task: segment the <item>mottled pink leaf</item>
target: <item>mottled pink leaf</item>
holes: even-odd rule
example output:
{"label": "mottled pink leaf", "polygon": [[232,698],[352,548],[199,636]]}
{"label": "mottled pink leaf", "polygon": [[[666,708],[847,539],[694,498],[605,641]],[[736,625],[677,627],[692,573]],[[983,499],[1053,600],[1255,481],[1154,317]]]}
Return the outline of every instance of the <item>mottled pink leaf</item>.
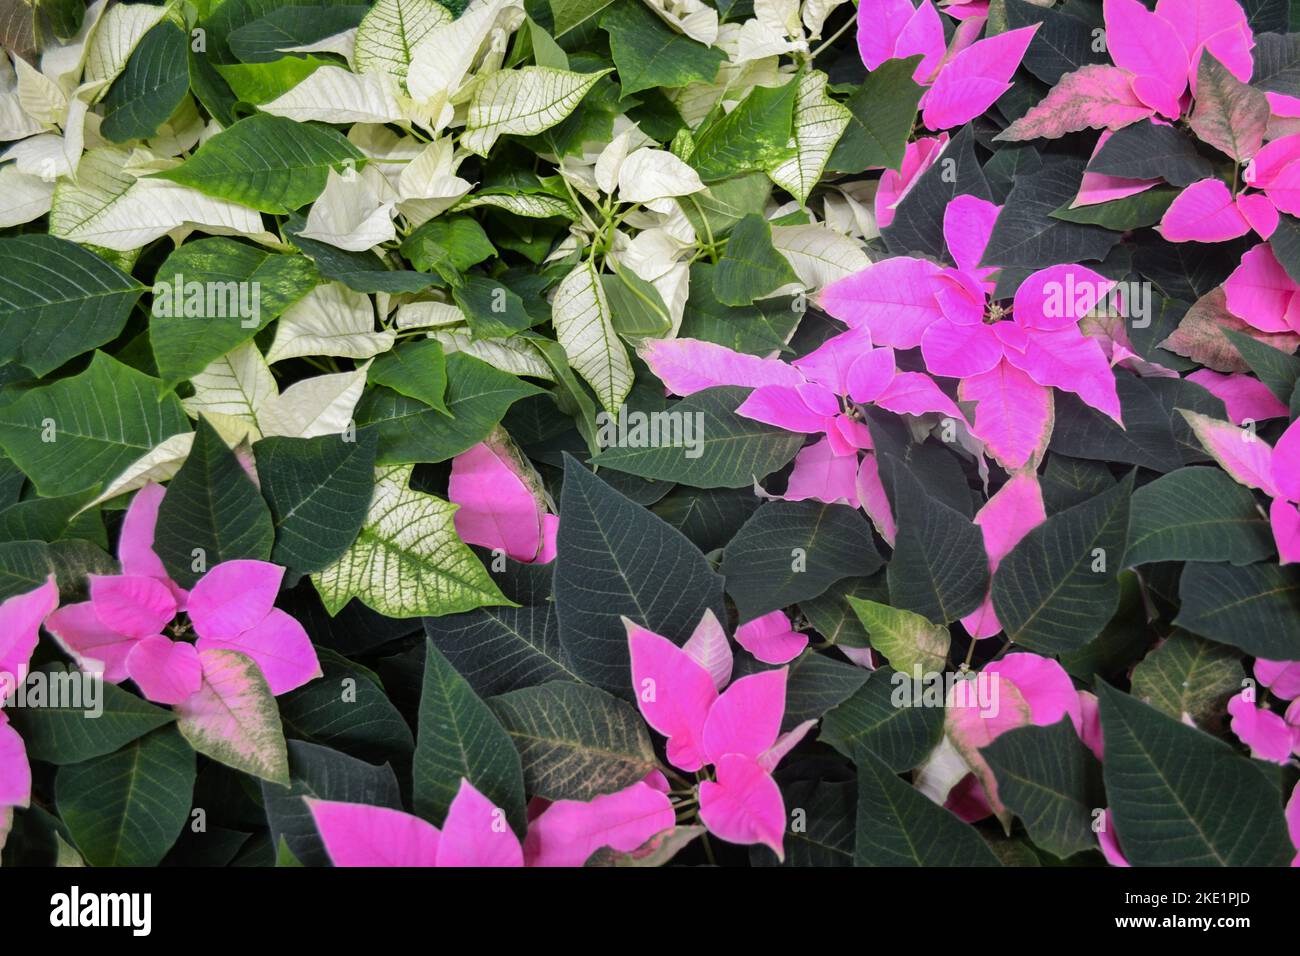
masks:
{"label": "mottled pink leaf", "polygon": [[[1196,99],[1195,108],[1189,119],[1189,126],[1201,141],[1209,144],[1238,162],[1248,161],[1262,146],[1271,112],[1265,95],[1234,76],[1229,67],[1209,53],[1201,56],[1199,68],[1194,67],[1192,81]],[[1236,30],[1219,34],[1227,46],[1231,39],[1240,35]],[[1251,57],[1247,46],[1245,53],[1246,75],[1248,80],[1251,67]]]}
{"label": "mottled pink leaf", "polygon": [[177,705],[178,727],[194,749],[236,769],[287,787],[289,783],[287,747],[275,700],[257,664],[249,658],[235,651],[217,648],[199,651],[204,676],[199,691]]}
{"label": "mottled pink leaf", "polygon": [[1132,88],[1130,75],[1117,67],[1095,64],[1090,64],[1064,75],[1042,100],[995,138],[1004,141],[1023,141],[1039,138],[1053,139],[1089,128],[1116,130],[1150,116],[1153,109],[1137,98]]}
{"label": "mottled pink leaf", "polygon": [[223,639],[200,637],[196,644],[199,651],[211,648],[223,648],[239,652],[252,659],[261,670],[274,696],[285,694],[322,675],[320,664],[315,650],[303,626],[289,614],[274,607],[261,622],[231,638]]}

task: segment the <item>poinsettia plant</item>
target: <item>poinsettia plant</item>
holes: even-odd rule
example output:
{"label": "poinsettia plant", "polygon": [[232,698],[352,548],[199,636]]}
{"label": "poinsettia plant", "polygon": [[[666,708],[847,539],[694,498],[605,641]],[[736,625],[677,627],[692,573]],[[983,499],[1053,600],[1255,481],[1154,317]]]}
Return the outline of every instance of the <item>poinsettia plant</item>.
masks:
{"label": "poinsettia plant", "polygon": [[7,865],[397,866],[1288,865],[1300,862],[1300,17],[1288,0],[181,0],[1,0],[0,32],[0,861]]}

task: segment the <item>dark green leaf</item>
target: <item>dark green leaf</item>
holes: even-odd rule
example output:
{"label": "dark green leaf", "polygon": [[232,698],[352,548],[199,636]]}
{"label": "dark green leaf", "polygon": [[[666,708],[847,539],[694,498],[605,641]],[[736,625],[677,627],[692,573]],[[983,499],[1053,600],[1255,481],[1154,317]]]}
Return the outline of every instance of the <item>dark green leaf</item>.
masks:
{"label": "dark green leaf", "polygon": [[0,238],[0,364],[14,362],[44,376],[73,357],[112,340],[120,331],[144,287],[124,272],[83,247],[66,240],[46,235],[25,235]]}
{"label": "dark green leaf", "polygon": [[1117,607],[1121,589],[1117,577],[1123,563],[1134,475],[1130,475],[1098,496],[1050,517],[1047,521],[1031,530],[1002,561],[993,577],[992,598],[997,615],[1011,641],[1046,654],[1077,650],[1099,634]]}
{"label": "dark green leaf", "polygon": [[620,619],[624,615],[638,624],[679,643],[685,641],[707,609],[724,619],[722,581],[698,550],[681,533],[651,513],[629,501],[566,454],[554,591],[561,642],[572,669],[587,681],[628,696],[632,693],[626,633]]}
{"label": "dark green leaf", "polygon": [[138,739],[113,753],[61,768],[55,781],[58,811],[87,861],[93,866],[156,866],[176,840],[189,815],[196,772],[194,752],[173,727],[165,727]]}
{"label": "dark green leaf", "polygon": [[1133,496],[1125,564],[1132,566],[1160,561],[1224,561],[1234,564],[1248,564],[1273,555],[1274,547],[1268,522],[1260,513],[1251,492],[1216,467],[1187,467],[1167,474],[1137,490]]}
{"label": "dark green leaf", "polygon": [[1126,858],[1135,866],[1285,866],[1296,853],[1287,836],[1278,789],[1257,766],[1220,740],[1161,713],[1102,682],[1098,687],[1105,752],[1104,781],[1114,833]]}
{"label": "dark green leaf", "polygon": [[521,689],[491,698],[489,705],[518,749],[528,793],[548,799],[588,801],[600,795],[615,792],[641,780],[656,767],[655,754],[643,720],[631,705],[598,689],[580,684],[557,681]]}
{"label": "dark green leaf", "polygon": [[846,506],[809,500],[794,502],[779,501],[762,504],[727,546],[719,569],[726,577],[727,592],[735,602],[742,622],[752,620],[766,613],[822,594],[833,583],[845,577],[869,575],[880,567],[881,560],[873,542],[870,525],[858,510]]}
{"label": "dark green leaf", "polygon": [[417,739],[413,765],[415,811],[435,823],[443,820],[464,779],[505,812],[517,834],[524,830],[524,779],[518,754],[501,722],[430,640],[426,641],[423,687],[420,702]]}
{"label": "dark green leaf", "polygon": [[170,482],[159,511],[154,549],[174,580],[189,588],[209,569],[222,562],[235,559],[268,560],[275,535],[270,510],[239,461],[206,419],[200,419],[192,448],[184,464]]}

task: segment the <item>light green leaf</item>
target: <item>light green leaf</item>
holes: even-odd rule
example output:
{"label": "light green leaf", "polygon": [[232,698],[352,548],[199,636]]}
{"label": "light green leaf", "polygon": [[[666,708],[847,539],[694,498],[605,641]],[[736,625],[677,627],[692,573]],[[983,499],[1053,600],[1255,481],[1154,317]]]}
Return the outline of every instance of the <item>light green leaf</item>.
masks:
{"label": "light green leaf", "polygon": [[602,405],[610,414],[617,415],[619,407],[633,386],[633,371],[629,357],[613,325],[609,304],[600,278],[591,260],[587,259],[577,265],[561,282],[554,295],[552,305],[553,323],[557,338],[572,366],[593,388]]}
{"label": "light green leaf", "polygon": [[919,614],[872,601],[851,596],[847,599],[868,633],[872,647],[885,657],[894,669],[908,675],[914,674],[918,667],[922,674],[941,672],[945,669],[951,638],[947,626],[932,623]]}
{"label": "light green leaf", "polygon": [[690,161],[706,183],[728,178],[749,170],[767,170],[792,157],[793,113],[799,84],[793,79],[778,88],[755,87],[738,106],[730,112],[719,116],[698,133]]}
{"label": "light green leaf", "polygon": [[466,129],[460,141],[463,147],[481,156],[486,156],[500,135],[534,135],[550,128],[565,119],[577,106],[596,82],[610,70],[584,74],[534,66],[511,70],[502,70],[490,75],[476,90],[469,107]]}
{"label": "light green leaf", "polygon": [[797,155],[767,170],[772,180],[804,204],[823,173],[834,148],[852,118],[851,111],[827,95],[827,75],[819,71],[811,71],[801,75],[793,117],[793,129]]}
{"label": "light green leaf", "polygon": [[389,75],[404,83],[414,49],[435,27],[451,21],[452,17],[447,8],[433,0],[377,0],[363,19],[357,29],[354,59],[356,69],[361,75],[374,73]]}
{"label": "light green leaf", "polygon": [[1199,724],[1222,714],[1226,699],[1240,690],[1244,674],[1240,654],[1231,648],[1199,638],[1182,631],[1176,631],[1153,650],[1132,670],[1132,695],[1178,721],[1188,716]]}
{"label": "light green leaf", "polygon": [[436,616],[473,610],[484,605],[511,605],[475,556],[456,534],[453,519],[457,506],[436,497],[410,489],[411,465],[379,470],[366,521],[356,539],[338,561],[311,577],[328,612],[334,616],[354,597],[388,617]]}

